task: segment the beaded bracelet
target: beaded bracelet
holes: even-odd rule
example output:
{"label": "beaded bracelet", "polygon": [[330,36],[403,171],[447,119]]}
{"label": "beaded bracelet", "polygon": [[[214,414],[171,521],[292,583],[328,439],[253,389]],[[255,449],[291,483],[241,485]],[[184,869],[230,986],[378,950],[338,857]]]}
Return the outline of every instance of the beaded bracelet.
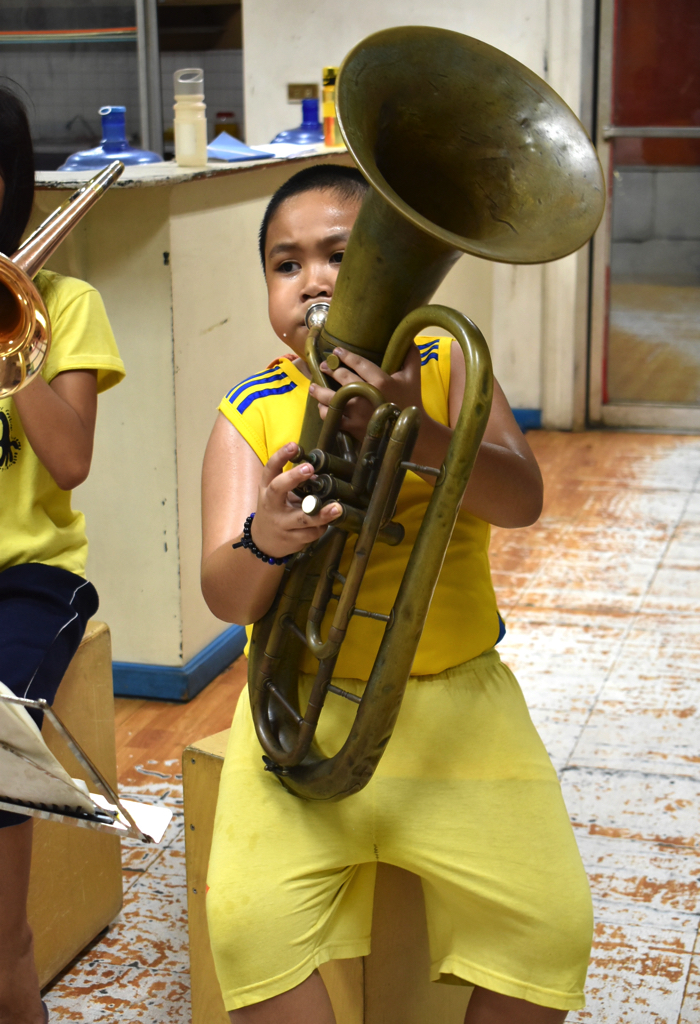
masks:
{"label": "beaded bracelet", "polygon": [[277,558],[267,555],[257,547],[252,538],[251,530],[251,526],[255,513],[251,513],[246,519],[244,525],[242,538],[239,542],[232,544],[232,549],[243,548],[251,551],[255,556],[271,565],[281,565],[286,564],[291,556]]}

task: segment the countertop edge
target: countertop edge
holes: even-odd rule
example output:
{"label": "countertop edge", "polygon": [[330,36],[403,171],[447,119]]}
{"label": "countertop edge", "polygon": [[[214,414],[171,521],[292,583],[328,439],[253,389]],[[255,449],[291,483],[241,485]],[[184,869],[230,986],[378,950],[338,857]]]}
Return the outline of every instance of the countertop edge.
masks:
{"label": "countertop edge", "polygon": [[[180,168],[171,161],[134,168],[128,168],[112,188],[126,189],[173,185],[249,172],[267,167],[277,167],[282,164],[293,165],[310,160],[327,160],[348,154],[346,148],[334,148],[329,150],[321,149],[315,153],[306,153],[302,155],[231,163],[210,162],[203,168]],[[92,171],[75,172],[69,171],[36,171],[35,176],[35,188],[40,191],[63,190],[73,190],[85,184],[96,172]]]}

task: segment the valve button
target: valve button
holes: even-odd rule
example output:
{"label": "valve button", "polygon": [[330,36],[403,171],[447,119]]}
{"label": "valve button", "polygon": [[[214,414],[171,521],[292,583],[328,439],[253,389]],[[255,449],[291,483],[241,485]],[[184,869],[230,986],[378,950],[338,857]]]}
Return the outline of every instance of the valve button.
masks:
{"label": "valve button", "polygon": [[305,514],[310,515],[318,514],[322,506],[322,499],[316,495],[306,495],[303,499],[301,505],[302,510]]}

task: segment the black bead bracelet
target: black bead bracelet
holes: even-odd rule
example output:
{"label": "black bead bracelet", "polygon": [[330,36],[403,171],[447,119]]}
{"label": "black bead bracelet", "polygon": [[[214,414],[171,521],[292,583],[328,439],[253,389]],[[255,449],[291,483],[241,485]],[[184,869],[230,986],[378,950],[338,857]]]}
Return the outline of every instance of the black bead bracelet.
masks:
{"label": "black bead bracelet", "polygon": [[251,551],[255,556],[271,565],[282,565],[287,563],[290,556],[276,558],[268,555],[259,549],[253,541],[251,531],[251,526],[255,513],[252,513],[246,518],[243,529],[243,536],[239,542],[232,544],[232,549],[243,548]]}

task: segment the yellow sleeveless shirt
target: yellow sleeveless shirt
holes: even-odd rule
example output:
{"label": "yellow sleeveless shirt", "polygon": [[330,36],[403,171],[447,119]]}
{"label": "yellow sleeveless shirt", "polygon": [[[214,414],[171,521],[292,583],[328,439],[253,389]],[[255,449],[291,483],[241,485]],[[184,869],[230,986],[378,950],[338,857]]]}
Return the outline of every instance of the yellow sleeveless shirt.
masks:
{"label": "yellow sleeveless shirt", "polygon": [[[464,511],[460,511],[412,668],[412,676],[433,675],[478,656],[500,641],[505,629],[497,609],[488,560],[490,525]],[[264,463],[284,445],[299,438],[310,382],[287,357],[263,372],[251,376],[229,391],[218,407]],[[410,471],[401,490],[394,519],[405,527],[405,539],[395,547],[379,544],[374,548],[357,600],[357,607],[389,614],[433,489]],[[415,339],[421,355],[422,398],[426,414],[448,426],[451,338],[420,338]],[[335,676],[368,680],[384,629],[383,622],[355,617],[351,622],[337,662]],[[351,534],[339,571],[345,574],[356,538]],[[315,673],[317,663],[308,653],[302,662],[301,671]],[[323,624],[322,635],[327,635],[335,606],[333,602]]]}

